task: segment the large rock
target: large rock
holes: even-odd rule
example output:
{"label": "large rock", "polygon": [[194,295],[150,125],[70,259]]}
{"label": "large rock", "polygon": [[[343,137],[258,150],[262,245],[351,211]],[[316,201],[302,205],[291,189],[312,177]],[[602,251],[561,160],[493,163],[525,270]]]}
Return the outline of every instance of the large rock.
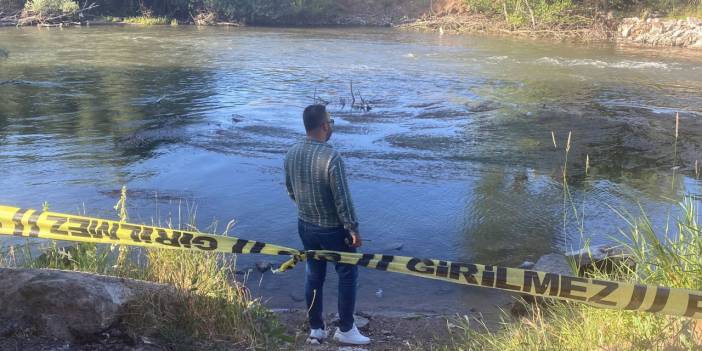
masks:
{"label": "large rock", "polygon": [[620,37],[625,40],[641,44],[668,46],[676,46],[696,48],[702,46],[698,43],[702,42],[702,21],[692,18],[685,20],[662,20],[658,18],[648,19],[644,21],[637,18],[625,18],[620,22],[618,30]]}
{"label": "large rock", "polygon": [[635,269],[636,265],[631,253],[625,246],[619,245],[596,245],[576,251],[572,251],[565,254],[569,261],[573,261],[578,269],[578,275],[583,276],[590,272],[595,271],[605,272],[609,274],[616,273],[617,267],[623,265],[627,266],[631,269]]}
{"label": "large rock", "polygon": [[571,267],[567,260],[565,255],[556,253],[550,253],[552,254],[547,254],[539,258],[532,270],[554,273],[564,275],[572,275]]}
{"label": "large rock", "polygon": [[114,326],[118,323],[126,305],[146,292],[166,287],[147,282],[68,271],[36,269],[12,269],[0,268],[0,336],[29,331],[35,336],[55,338],[69,342],[85,342],[98,338],[100,333]]}

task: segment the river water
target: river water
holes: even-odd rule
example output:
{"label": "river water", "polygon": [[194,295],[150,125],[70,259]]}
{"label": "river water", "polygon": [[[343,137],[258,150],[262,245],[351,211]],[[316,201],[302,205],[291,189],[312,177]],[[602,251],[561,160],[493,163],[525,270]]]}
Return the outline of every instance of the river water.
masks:
{"label": "river water", "polygon": [[[0,204],[38,208],[46,200],[52,210],[113,218],[120,186],[128,186],[131,221],[149,223],[195,210],[201,230],[216,222],[220,232],[231,219],[236,219],[233,235],[299,248],[296,230],[296,209],[285,193],[281,168],[285,150],[303,135],[301,110],[316,99],[326,101],[337,123],[331,142],[345,157],[367,251],[514,266],[547,253],[579,248],[583,241],[610,243],[627,224],[612,209],[638,212],[639,204],[659,226],[685,194],[700,195],[700,182],[695,179],[694,164],[702,149],[702,54],[693,51],[630,48],[607,44],[578,45],[505,38],[408,33],[389,29],[286,29],[282,28],[112,27],[64,29],[0,28],[0,47],[9,54],[0,56]],[[493,292],[391,274],[362,270],[359,309],[446,311],[486,310],[505,301]],[[274,307],[302,307],[302,267],[280,276],[254,273],[247,280],[254,292]],[[350,82],[356,99],[370,104],[370,112],[351,108]],[[566,163],[571,195],[564,204],[562,170]],[[240,269],[270,257],[239,257]],[[678,143],[675,147],[675,112],[681,113]],[[564,148],[572,131],[567,162]]]}

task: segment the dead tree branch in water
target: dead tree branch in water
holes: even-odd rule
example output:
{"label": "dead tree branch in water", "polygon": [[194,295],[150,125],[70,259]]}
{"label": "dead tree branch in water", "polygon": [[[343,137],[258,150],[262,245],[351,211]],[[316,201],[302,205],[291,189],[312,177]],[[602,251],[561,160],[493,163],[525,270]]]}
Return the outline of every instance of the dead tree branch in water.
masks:
{"label": "dead tree branch in water", "polygon": [[14,13],[8,13],[0,12],[0,26],[16,25],[21,15],[21,11],[18,11]]}
{"label": "dead tree branch in water", "polygon": [[317,96],[317,88],[315,87],[313,94],[313,104],[317,104],[328,105],[330,102],[324,99],[320,96]]}
{"label": "dead tree branch in water", "polygon": [[361,105],[358,108],[365,112],[367,112],[371,110],[371,109],[370,105],[366,103],[359,90],[356,93],[359,97],[361,101]]}
{"label": "dead tree branch in water", "polygon": [[355,103],[355,98],[353,88],[353,83],[351,79],[350,84],[350,89],[352,101],[351,102],[352,109]]}
{"label": "dead tree branch in water", "polygon": [[[359,90],[354,91],[353,87],[353,83],[354,82],[350,81],[351,103],[350,107],[353,109],[355,108],[367,112],[371,110],[371,108],[370,104],[366,102],[364,98],[362,96]],[[356,96],[358,96],[360,100],[361,101],[360,106],[356,104]],[[345,106],[345,102],[344,100],[344,104]]]}

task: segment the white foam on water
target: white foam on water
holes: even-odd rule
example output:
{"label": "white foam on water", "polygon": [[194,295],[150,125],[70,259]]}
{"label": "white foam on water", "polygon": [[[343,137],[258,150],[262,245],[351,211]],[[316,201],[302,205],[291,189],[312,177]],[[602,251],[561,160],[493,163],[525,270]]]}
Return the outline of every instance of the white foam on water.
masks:
{"label": "white foam on water", "polygon": [[571,67],[578,66],[590,66],[600,68],[640,69],[659,69],[668,70],[672,68],[671,64],[659,62],[643,61],[623,60],[615,62],[608,62],[600,60],[586,59],[566,59],[558,57],[543,57],[535,61],[538,63],[549,64],[561,66],[567,66]]}

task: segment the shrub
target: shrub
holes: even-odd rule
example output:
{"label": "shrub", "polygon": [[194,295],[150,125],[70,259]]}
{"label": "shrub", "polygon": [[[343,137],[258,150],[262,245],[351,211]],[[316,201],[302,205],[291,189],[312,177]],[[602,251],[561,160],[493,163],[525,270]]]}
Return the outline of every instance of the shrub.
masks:
{"label": "shrub", "polygon": [[[698,350],[702,348],[702,323],[698,320],[650,313],[601,309],[581,304],[560,302],[543,309],[536,307],[532,311],[531,315],[510,323],[507,316],[503,329],[493,332],[476,320],[466,319],[459,323],[464,334],[458,334],[453,345],[446,347],[446,351],[485,350],[578,350],[582,349],[605,350]],[[649,218],[644,214],[638,218],[628,215],[622,215],[631,226],[620,240],[633,254],[637,264],[634,270],[627,266],[618,267],[614,275],[625,281],[699,290],[702,286],[700,275],[702,268],[702,229],[700,225],[698,207],[693,198],[686,198],[681,205],[680,215],[665,222],[672,224],[662,233],[657,233]],[[612,279],[612,275],[596,270],[591,276],[600,279]],[[478,331],[473,328],[477,323]]]}
{"label": "shrub", "polygon": [[79,10],[80,8],[78,4],[71,0],[28,0],[25,5],[25,11],[34,14],[41,16],[48,16],[65,14],[69,14]]}
{"label": "shrub", "polygon": [[131,24],[150,25],[163,25],[171,23],[170,19],[166,17],[154,17],[140,16],[138,17],[129,17],[124,19],[123,22]]}

